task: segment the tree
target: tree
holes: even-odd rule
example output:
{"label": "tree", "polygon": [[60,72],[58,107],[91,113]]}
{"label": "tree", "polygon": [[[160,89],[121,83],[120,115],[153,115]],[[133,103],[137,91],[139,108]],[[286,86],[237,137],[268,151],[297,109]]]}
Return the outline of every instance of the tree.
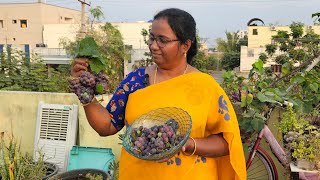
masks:
{"label": "tree", "polygon": [[[232,72],[228,72],[224,74],[224,81],[222,85],[229,96],[237,112],[240,127],[242,135],[247,134],[251,135],[257,133],[262,129],[270,109],[279,103],[289,102],[293,104],[296,111],[302,114],[318,113],[320,108],[320,64],[319,66],[320,51],[319,44],[320,46],[319,36],[311,31],[303,32],[303,26],[299,23],[292,23],[290,26],[291,32],[279,31],[273,38],[274,44],[268,45],[266,50],[267,54],[261,54],[260,57],[263,58],[254,63],[247,79],[238,76]],[[281,76],[273,76],[271,71],[267,68],[263,68],[266,61],[266,56],[271,60],[273,60],[282,65]],[[274,51],[278,49],[282,53],[278,56],[274,56]],[[306,71],[308,65],[310,71]]]}
{"label": "tree", "polygon": [[104,17],[104,14],[103,14],[101,6],[97,6],[94,8],[90,8],[89,11],[92,17],[90,21],[90,25],[91,29],[93,28],[93,24],[100,21],[100,19]]}
{"label": "tree", "polygon": [[320,12],[312,14],[312,18],[316,18],[314,20],[314,24],[317,25],[319,25],[320,23]]}
{"label": "tree", "polygon": [[[316,34],[311,30],[304,32],[304,26],[302,23],[294,22],[290,25],[290,32],[284,31],[278,31],[276,36],[272,36],[273,44],[266,44],[266,51],[270,59],[275,60],[279,64],[284,66],[282,67],[292,68],[295,63],[303,63],[309,59],[317,53],[318,49],[316,46],[320,41],[319,39],[320,35]],[[278,49],[282,54],[279,56],[275,57],[274,54]]]}
{"label": "tree", "polygon": [[217,47],[218,51],[223,52],[223,55],[221,63],[223,68],[229,70],[231,70],[235,68],[236,67],[240,66],[240,50],[242,45],[247,45],[247,41],[246,37],[242,39],[239,36],[237,32],[235,33],[229,32],[225,32],[227,40],[221,39],[223,38],[219,38],[215,41],[217,41]]}

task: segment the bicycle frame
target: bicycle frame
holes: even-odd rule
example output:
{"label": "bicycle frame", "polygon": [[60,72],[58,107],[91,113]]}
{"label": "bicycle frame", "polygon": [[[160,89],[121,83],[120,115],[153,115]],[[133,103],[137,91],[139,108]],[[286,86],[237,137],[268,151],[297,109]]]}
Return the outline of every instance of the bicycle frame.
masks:
{"label": "bicycle frame", "polygon": [[[277,158],[281,164],[285,167],[287,167],[289,163],[287,156],[283,149],[277,141],[267,125],[264,125],[264,127],[260,132],[249,155],[248,160],[246,164],[247,169],[249,168],[252,162],[256,152],[260,145],[262,138],[265,138],[266,141],[269,145],[273,153]],[[271,159],[270,155],[268,158]],[[261,148],[260,149],[261,151]],[[266,154],[267,156],[267,153]]]}

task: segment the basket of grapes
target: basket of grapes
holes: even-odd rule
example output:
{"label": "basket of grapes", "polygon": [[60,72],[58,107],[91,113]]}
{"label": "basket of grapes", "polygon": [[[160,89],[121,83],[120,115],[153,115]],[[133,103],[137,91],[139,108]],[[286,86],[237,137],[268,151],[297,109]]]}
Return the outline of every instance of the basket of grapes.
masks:
{"label": "basket of grapes", "polygon": [[123,145],[126,151],[130,154],[140,159],[147,160],[160,160],[171,157],[178,152],[179,152],[187,140],[190,134],[192,126],[191,116],[185,111],[179,108],[173,107],[166,107],[164,108],[160,108],[147,112],[149,113],[144,114],[137,119],[129,126],[127,128],[123,138]]}

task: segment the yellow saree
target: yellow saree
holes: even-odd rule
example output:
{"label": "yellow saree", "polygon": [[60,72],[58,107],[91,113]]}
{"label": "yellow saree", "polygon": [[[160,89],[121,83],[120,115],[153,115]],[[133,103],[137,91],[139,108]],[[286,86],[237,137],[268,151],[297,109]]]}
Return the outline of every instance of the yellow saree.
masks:
{"label": "yellow saree", "polygon": [[160,83],[149,86],[143,89],[138,90],[129,95],[125,115],[127,124],[130,124],[141,115],[153,109],[164,107],[179,107],[187,111],[192,118],[192,131],[190,136],[194,138],[199,138],[206,137],[211,134],[217,134],[221,132],[228,143],[230,155],[218,158],[208,158],[195,155],[191,156],[186,156],[182,153],[178,153],[167,162],[161,163],[137,159],[129,154],[122,148],[120,160],[120,171],[119,180],[126,180],[132,179],[151,180],[181,179],[204,180],[208,179],[212,180],[221,179],[225,180],[242,179],[246,179],[246,172],[244,155],[236,116],[229,100],[222,88],[217,84],[211,76],[200,72],[195,72],[182,75]]}

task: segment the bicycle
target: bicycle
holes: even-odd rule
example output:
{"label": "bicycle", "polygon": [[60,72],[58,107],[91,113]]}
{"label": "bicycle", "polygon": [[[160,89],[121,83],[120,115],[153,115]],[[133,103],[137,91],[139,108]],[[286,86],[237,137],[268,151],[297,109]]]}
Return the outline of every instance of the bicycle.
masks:
{"label": "bicycle", "polygon": [[[289,168],[289,160],[284,150],[280,145],[267,125],[264,125],[264,127],[259,133],[255,141],[252,149],[250,152],[248,159],[246,163],[247,171],[247,180],[252,179],[259,180],[257,179],[274,180],[279,180],[277,169],[273,160],[266,150],[260,146],[262,138],[264,138],[271,149],[272,152],[284,168]],[[299,172],[295,178],[318,180],[320,179],[319,175],[312,173],[307,173]]]}
{"label": "bicycle", "polygon": [[275,156],[284,167],[288,167],[289,162],[286,153],[277,141],[273,134],[267,125],[264,125],[264,127],[259,133],[254,143],[252,150],[250,151],[248,159],[246,163],[247,171],[247,179],[259,179],[278,180],[278,174],[277,169],[274,162],[269,154],[260,146],[261,142],[261,141],[264,137],[266,141],[270,147],[272,151]]}

